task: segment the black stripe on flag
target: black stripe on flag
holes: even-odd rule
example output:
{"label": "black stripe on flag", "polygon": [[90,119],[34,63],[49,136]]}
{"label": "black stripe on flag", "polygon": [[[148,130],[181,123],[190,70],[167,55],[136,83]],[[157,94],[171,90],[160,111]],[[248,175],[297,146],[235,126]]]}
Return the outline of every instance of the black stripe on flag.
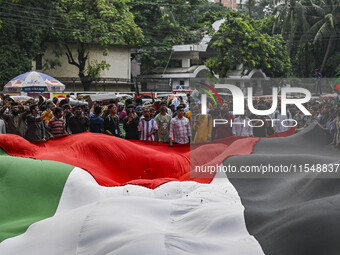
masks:
{"label": "black stripe on flag", "polygon": [[[250,234],[255,236],[266,254],[285,255],[340,254],[340,169],[335,173],[316,173],[308,172],[283,174],[275,173],[271,174],[253,173],[227,173],[228,177],[238,192],[245,209],[246,226]],[[340,151],[330,144],[326,134],[317,125],[312,125],[305,130],[290,137],[262,139],[255,145],[253,154],[228,158],[222,163],[226,166],[230,164],[240,169],[241,166],[261,166],[270,164],[275,165],[298,166],[306,164],[310,167],[317,164],[340,164]]]}

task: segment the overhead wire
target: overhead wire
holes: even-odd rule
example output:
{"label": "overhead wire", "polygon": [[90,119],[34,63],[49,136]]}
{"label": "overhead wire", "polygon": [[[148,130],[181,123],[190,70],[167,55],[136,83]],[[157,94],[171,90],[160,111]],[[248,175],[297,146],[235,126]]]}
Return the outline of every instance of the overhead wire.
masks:
{"label": "overhead wire", "polygon": [[[19,23],[24,25],[31,26],[32,24],[26,24],[28,23],[22,20],[15,20],[1,17],[1,13],[0,11],[0,16],[1,18],[6,20],[12,24],[14,24]],[[173,41],[169,39],[168,40],[163,38],[164,37],[145,37],[145,39],[151,40],[160,39],[158,40],[163,40],[165,42],[169,42]],[[307,40],[309,39],[304,40],[298,39],[294,39],[292,40],[285,40],[283,41],[287,43],[290,42],[311,42],[314,40]],[[240,38],[237,36],[229,36],[227,37],[234,40],[233,44],[234,43],[239,43],[243,42],[243,39],[238,40],[235,40]],[[43,28],[47,29],[51,29],[51,26],[46,25],[37,23],[34,23],[33,25]],[[114,37],[130,38],[134,38],[134,36],[132,35],[110,35]],[[54,28],[57,30],[63,30],[69,32],[74,32],[76,31],[75,30],[60,28]],[[199,36],[194,36],[192,38],[197,40],[203,37]],[[326,41],[330,39],[328,38],[323,38],[318,40],[319,41]],[[340,35],[338,36],[334,36],[333,39],[340,39]],[[252,39],[261,38],[262,40],[262,37],[252,37]],[[108,34],[97,34],[103,36]],[[83,32],[80,30],[75,32]]]}
{"label": "overhead wire", "polygon": [[[31,24],[42,28],[55,30],[71,32],[78,32],[83,33],[90,32],[81,27],[87,23],[82,21],[78,20],[72,22],[75,27],[71,29],[64,27],[65,23],[61,17],[55,17],[51,20],[44,18],[32,17],[33,13],[28,11],[30,9],[40,11],[47,11],[51,13],[59,13],[53,10],[35,7],[29,7],[28,10],[20,10],[16,9],[12,10],[19,14],[12,14],[14,13],[4,12],[0,11],[0,18],[9,21],[13,24],[14,23],[18,23],[25,24],[28,22]],[[145,34],[145,39],[152,40],[159,40],[172,41],[170,40],[165,40],[164,37],[168,35],[167,31],[155,31]],[[11,6],[20,7],[28,7],[20,4],[3,1],[0,4],[0,9],[5,9],[7,10],[5,6],[2,6],[3,3]],[[126,3],[139,5],[144,4],[157,5],[161,5],[160,3],[150,2],[128,2]],[[135,36],[129,35],[115,35],[111,34],[111,36],[114,36],[126,38],[132,38]],[[202,34],[197,35],[189,35],[193,40],[202,38]],[[289,41],[310,42],[311,40],[292,39],[294,40],[286,40]],[[103,33],[98,33],[97,36],[102,36],[109,35]],[[295,35],[306,35],[306,33],[295,33]],[[168,4],[173,6],[184,5],[182,4]],[[328,40],[328,38],[323,38],[319,40]],[[16,18],[22,18],[26,21],[24,21]],[[335,39],[339,38],[340,36],[335,36]],[[310,33],[308,34],[312,35],[315,33]]]}

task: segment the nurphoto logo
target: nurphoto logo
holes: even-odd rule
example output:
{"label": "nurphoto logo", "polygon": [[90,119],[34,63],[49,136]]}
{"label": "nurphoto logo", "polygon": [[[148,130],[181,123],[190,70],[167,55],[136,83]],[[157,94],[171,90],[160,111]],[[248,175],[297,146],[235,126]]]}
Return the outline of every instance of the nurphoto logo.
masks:
{"label": "nurphoto logo", "polygon": [[[305,115],[309,116],[312,114],[302,105],[307,102],[311,99],[311,95],[310,91],[304,88],[294,87],[287,87],[281,89],[281,114],[286,116],[287,112],[287,105],[294,105]],[[233,112],[234,115],[245,115],[245,97],[241,89],[235,85],[225,84],[216,84],[214,88],[223,89],[227,89],[231,92],[232,96]],[[272,91],[272,105],[270,109],[262,110],[255,109],[253,102],[253,88],[248,86],[247,91],[247,105],[250,112],[256,115],[260,116],[264,116],[272,114],[276,111],[278,104],[278,88],[273,86]],[[245,119],[243,122],[233,122],[230,119],[230,125],[247,125],[253,127],[261,127],[264,125],[264,121],[261,119],[251,119],[253,120],[248,120],[248,124]],[[201,114],[207,114],[207,95],[202,93],[201,98]],[[285,127],[293,127],[297,126],[297,121],[293,119],[286,119],[281,121],[281,125]],[[225,119],[213,119],[213,126],[227,124],[229,120]],[[291,95],[293,93],[297,93],[300,95],[299,98],[287,98],[287,95]],[[275,122],[280,121],[279,119],[266,119],[274,127]],[[255,122],[262,122],[262,125],[251,125]],[[219,99],[219,96],[215,89],[213,91]]]}

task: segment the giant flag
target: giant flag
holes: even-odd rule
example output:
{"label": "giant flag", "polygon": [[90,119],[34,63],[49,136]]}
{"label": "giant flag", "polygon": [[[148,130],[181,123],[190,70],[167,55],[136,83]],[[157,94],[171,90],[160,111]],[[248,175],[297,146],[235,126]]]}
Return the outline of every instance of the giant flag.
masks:
{"label": "giant flag", "polygon": [[0,178],[0,254],[181,254],[336,254],[340,249],[338,241],[340,193],[337,175],[323,179],[320,173],[295,173],[277,177],[270,174],[224,173],[212,174],[203,178],[190,179],[190,165],[218,164],[248,167],[270,164],[276,165],[305,164],[336,164],[339,160],[339,151],[328,144],[327,138],[316,125],[302,132],[288,137],[266,138],[227,138],[207,144],[193,145],[190,152],[189,146],[176,146],[172,148],[152,142],[128,141],[99,134],[84,133],[65,137],[44,143],[32,144],[17,136],[11,135],[1,135]]}

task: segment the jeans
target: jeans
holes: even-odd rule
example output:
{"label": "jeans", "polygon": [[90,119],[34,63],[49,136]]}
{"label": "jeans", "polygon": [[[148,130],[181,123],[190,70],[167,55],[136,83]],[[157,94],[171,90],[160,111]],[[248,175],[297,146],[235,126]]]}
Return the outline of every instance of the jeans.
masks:
{"label": "jeans", "polygon": [[321,95],[322,94],[321,87],[321,81],[317,81],[316,83],[315,81],[314,93],[316,94],[320,94]]}

